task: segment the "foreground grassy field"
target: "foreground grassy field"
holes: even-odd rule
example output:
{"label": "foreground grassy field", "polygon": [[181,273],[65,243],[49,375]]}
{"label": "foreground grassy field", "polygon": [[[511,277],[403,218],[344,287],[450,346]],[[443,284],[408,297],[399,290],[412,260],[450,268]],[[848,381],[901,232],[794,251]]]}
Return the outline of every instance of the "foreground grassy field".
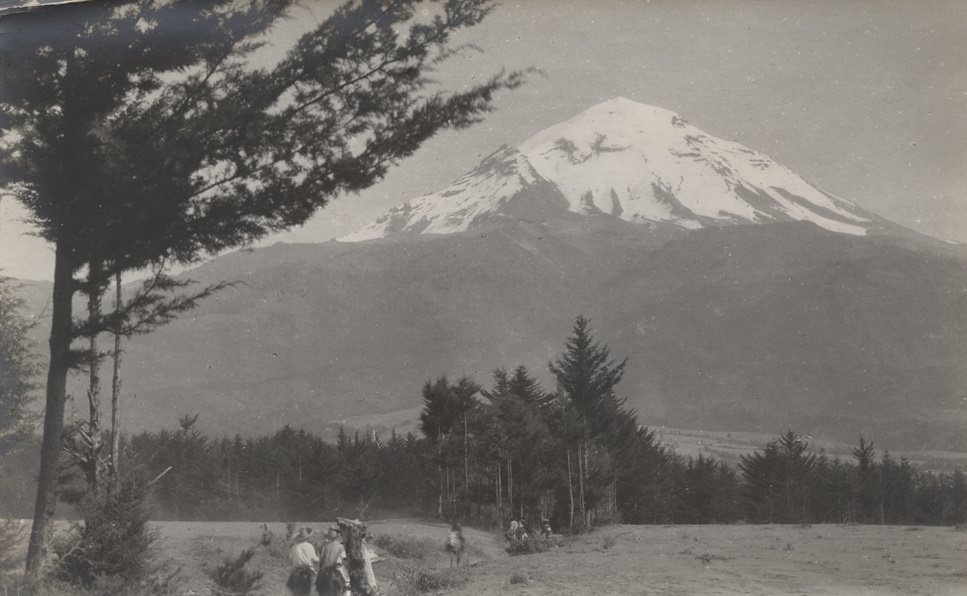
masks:
{"label": "foreground grassy field", "polygon": [[[827,525],[805,526],[610,526],[565,542],[545,553],[511,557],[505,554],[503,541],[485,532],[467,529],[469,564],[457,572],[450,572],[442,546],[446,531],[444,524],[407,520],[371,521],[370,530],[388,544],[407,542],[411,547],[395,554],[380,548],[384,560],[374,567],[386,594],[440,593],[466,595],[550,595],[707,594],[944,595],[967,594],[967,531],[943,527],[849,526]],[[257,543],[261,530],[258,523],[213,523],[169,522],[160,524],[163,552],[182,566],[192,594],[208,594],[204,568]],[[262,549],[252,564],[266,574],[261,594],[282,594],[286,568],[281,546]],[[269,525],[276,535],[285,534],[282,524]],[[323,530],[325,523],[305,524]]]}

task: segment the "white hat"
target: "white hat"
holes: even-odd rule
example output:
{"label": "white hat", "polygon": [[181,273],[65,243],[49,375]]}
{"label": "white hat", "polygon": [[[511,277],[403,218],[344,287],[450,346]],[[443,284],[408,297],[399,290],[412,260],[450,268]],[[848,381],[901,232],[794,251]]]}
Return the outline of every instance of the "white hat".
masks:
{"label": "white hat", "polygon": [[310,527],[306,527],[300,529],[296,535],[295,538],[296,541],[300,541],[307,540],[310,535],[311,535],[313,531]]}

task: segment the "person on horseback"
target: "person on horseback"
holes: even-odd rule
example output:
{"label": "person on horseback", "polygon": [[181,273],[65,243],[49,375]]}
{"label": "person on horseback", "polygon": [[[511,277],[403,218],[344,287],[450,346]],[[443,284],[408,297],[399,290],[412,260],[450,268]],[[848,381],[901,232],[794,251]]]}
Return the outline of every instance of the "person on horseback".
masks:
{"label": "person on horseback", "polygon": [[519,523],[515,520],[511,520],[507,531],[505,534],[505,538],[512,543],[516,541],[519,527]]}
{"label": "person on horseback", "polygon": [[541,528],[540,532],[543,539],[549,540],[552,533],[552,528],[550,522],[547,518],[542,518],[541,524]]}
{"label": "person on horseback", "polygon": [[300,529],[294,538],[295,543],[289,551],[289,560],[293,567],[287,582],[287,587],[294,596],[309,596],[316,574],[316,565],[320,562],[315,549],[309,539],[313,529],[307,527]]}
{"label": "person on horseback", "polygon": [[326,535],[327,543],[323,546],[320,557],[320,569],[316,584],[319,594],[329,596],[351,596],[351,586],[347,560],[347,554],[341,539],[341,533],[339,527],[334,525],[330,527]]}
{"label": "person on horseback", "polygon": [[462,533],[461,527],[455,522],[451,527],[446,542],[446,549],[450,557],[450,566],[453,567],[455,562],[457,567],[459,567],[465,545],[465,539]]}

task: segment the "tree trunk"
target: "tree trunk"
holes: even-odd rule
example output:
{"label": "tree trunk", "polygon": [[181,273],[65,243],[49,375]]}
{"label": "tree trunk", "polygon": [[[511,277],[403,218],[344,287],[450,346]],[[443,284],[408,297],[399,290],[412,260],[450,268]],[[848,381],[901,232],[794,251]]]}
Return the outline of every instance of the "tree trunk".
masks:
{"label": "tree trunk", "polygon": [[458,492],[457,494],[458,483],[456,479],[456,471],[452,468],[450,472],[451,500],[451,516],[456,516],[458,509]]}
{"label": "tree trunk", "polygon": [[446,478],[445,469],[441,463],[439,468],[440,486],[438,501],[438,516],[441,520],[444,515],[444,506],[446,499]]}
{"label": "tree trunk", "polygon": [[[99,479],[100,473],[99,467],[101,439],[100,408],[100,360],[98,352],[97,333],[92,333],[88,339],[89,386],[88,392],[90,444],[86,446],[88,450],[88,482],[90,493],[96,493],[100,485]],[[89,273],[87,294],[88,302],[88,320],[92,326],[96,326],[101,313],[101,296],[100,287],[96,285],[94,280],[100,273],[100,267],[96,264],[91,264]]]}
{"label": "tree trunk", "polygon": [[499,528],[503,531],[502,498],[501,465],[499,458],[496,462],[496,478],[495,482],[496,496],[497,518]]}
{"label": "tree trunk", "polygon": [[569,501],[569,527],[573,527],[573,523],[575,510],[575,505],[572,474],[572,466],[570,454],[570,446],[566,444],[568,477]]}
{"label": "tree trunk", "polygon": [[439,495],[437,495],[436,506],[436,516],[441,519],[443,519],[443,489],[444,491],[443,482],[443,463],[439,464],[440,470],[440,488]]}
{"label": "tree trunk", "polygon": [[[121,363],[121,334],[115,329],[114,338],[113,369],[112,380],[111,457],[111,468],[113,480],[115,487],[119,480],[119,451],[120,429],[119,399],[121,383],[120,371]],[[122,307],[122,294],[121,273],[117,272],[115,276],[115,312],[119,311]]]}
{"label": "tree trunk", "polygon": [[46,391],[46,407],[34,517],[29,540],[26,562],[26,576],[36,579],[47,553],[47,540],[56,505],[55,491],[61,453],[67,378],[71,364],[70,351],[72,336],[72,297],[74,293],[73,267],[64,245],[58,245],[56,252],[49,346],[50,354]]}
{"label": "tree trunk", "polygon": [[507,459],[508,489],[508,502],[510,514],[513,516],[514,509],[513,502],[513,482],[512,461],[509,456]]}
{"label": "tree trunk", "polygon": [[880,524],[885,526],[885,509],[884,505],[885,495],[885,488],[883,478],[883,465],[877,466],[879,474],[879,510]]}
{"label": "tree trunk", "polygon": [[366,533],[366,524],[358,520],[351,520],[338,517],[337,522],[343,537],[343,543],[346,553],[352,591],[354,595],[370,596],[378,593],[377,587],[370,584],[366,576],[363,539]]}
{"label": "tree trunk", "polygon": [[611,507],[612,511],[612,515],[616,517],[618,512],[617,499],[617,474],[614,474],[612,481],[612,489],[611,493],[612,501]]}
{"label": "tree trunk", "polygon": [[586,446],[583,441],[579,444],[578,463],[579,493],[579,510],[584,528],[587,529],[587,521],[585,499],[585,489],[586,459],[585,460]]}
{"label": "tree trunk", "polygon": [[442,519],[443,515],[443,508],[445,484],[444,471],[442,459],[442,438],[437,446],[438,450],[439,482],[440,483],[439,490],[437,512],[437,516]]}
{"label": "tree trunk", "polygon": [[470,489],[469,460],[468,438],[467,429],[467,422],[466,415],[464,415],[464,452],[465,474],[465,480],[466,514],[469,517],[471,509],[470,498]]}

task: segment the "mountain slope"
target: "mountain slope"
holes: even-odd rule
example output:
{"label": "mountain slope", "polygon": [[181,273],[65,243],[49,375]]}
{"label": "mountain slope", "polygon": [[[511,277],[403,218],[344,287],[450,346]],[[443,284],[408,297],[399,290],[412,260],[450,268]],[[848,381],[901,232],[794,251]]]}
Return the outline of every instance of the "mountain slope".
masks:
{"label": "mountain slope", "polygon": [[628,372],[620,388],[645,424],[709,430],[747,430],[779,433],[790,427],[817,437],[854,441],[860,432],[891,448],[967,448],[964,435],[967,346],[967,270],[964,259],[938,256],[934,250],[914,250],[879,239],[832,233],[805,222],[695,230],[659,244],[635,226],[601,215],[571,229],[514,222],[489,231],[355,244],[283,245],[221,257],[191,273],[199,282],[242,281],[158,332],[134,339],[125,350],[125,427],[131,431],[172,426],[181,413],[202,412],[200,423],[217,433],[260,433],[287,423],[313,429],[348,417],[419,407],[421,383],[432,376],[468,374],[487,385],[493,367],[524,364],[549,384],[546,363],[559,354],[576,314],[590,316],[598,338],[609,343],[615,356],[629,356]]}

